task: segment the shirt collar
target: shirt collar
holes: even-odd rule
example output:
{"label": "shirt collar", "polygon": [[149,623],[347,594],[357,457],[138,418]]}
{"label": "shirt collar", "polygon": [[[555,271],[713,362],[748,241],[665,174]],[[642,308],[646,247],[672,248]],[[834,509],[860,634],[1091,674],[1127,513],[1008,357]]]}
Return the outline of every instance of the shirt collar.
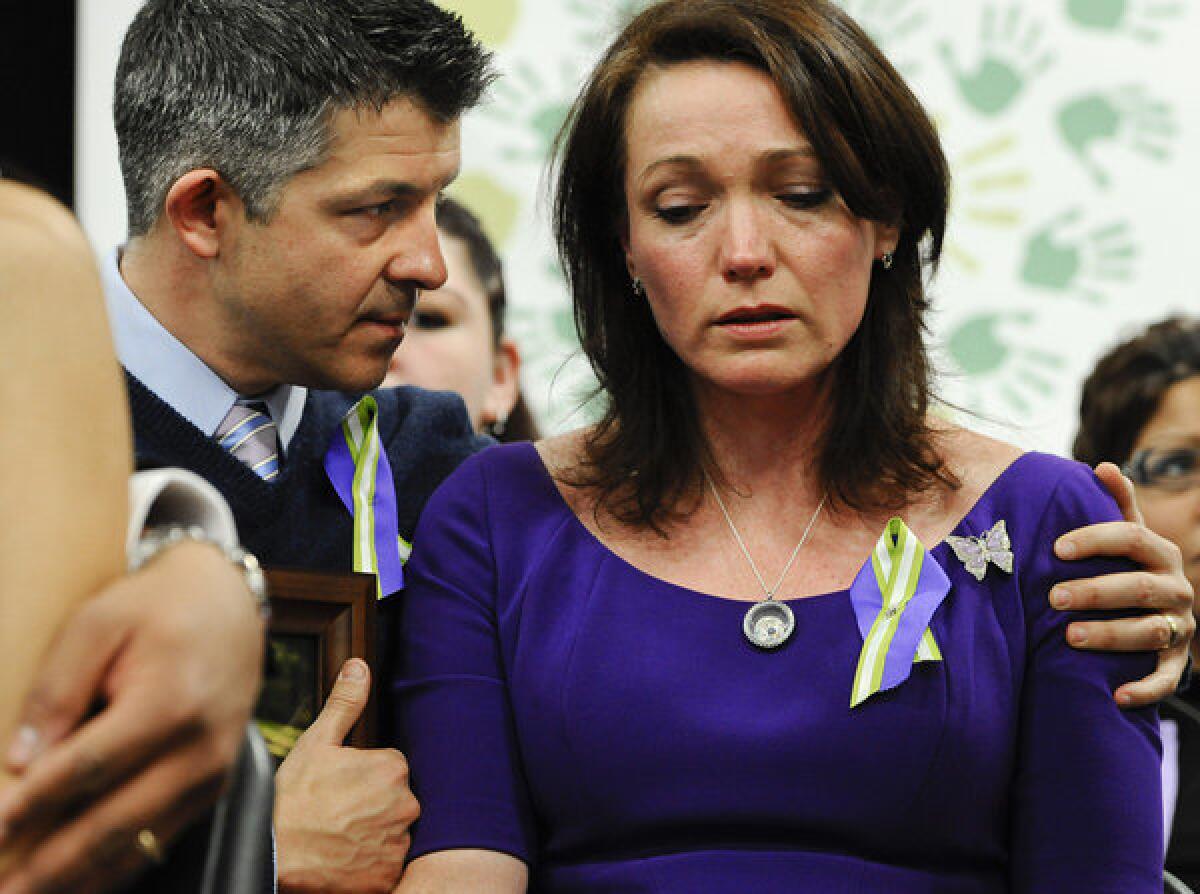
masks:
{"label": "shirt collar", "polygon": [[[115,248],[104,258],[101,273],[116,350],[123,366],[156,395],[205,434],[212,436],[240,395],[158,321],[132,292],[119,272],[120,248]],[[308,390],[301,386],[284,384],[256,397],[264,402],[277,427],[281,447],[285,452],[300,422]]]}

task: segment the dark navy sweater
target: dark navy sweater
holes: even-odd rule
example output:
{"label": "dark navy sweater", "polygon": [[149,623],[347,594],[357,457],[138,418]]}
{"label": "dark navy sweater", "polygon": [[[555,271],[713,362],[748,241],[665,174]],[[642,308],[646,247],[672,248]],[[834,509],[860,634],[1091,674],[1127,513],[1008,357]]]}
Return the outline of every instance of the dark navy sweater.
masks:
{"label": "dark navy sweater", "polygon": [[[332,437],[357,397],[336,392],[310,390],[299,425],[285,453],[281,472],[273,482],[266,482],[174,410],[134,377],[126,374],[134,427],[136,460],[139,469],[176,466],[192,470],[211,482],[232,506],[242,544],[268,566],[345,571],[351,569],[352,527],[350,514],[328,480],[322,463]],[[438,485],[462,460],[491,442],[472,431],[463,404],[456,395],[403,387],[372,392],[378,403],[381,439],[390,461],[396,488],[400,536],[410,542],[421,508]]]}

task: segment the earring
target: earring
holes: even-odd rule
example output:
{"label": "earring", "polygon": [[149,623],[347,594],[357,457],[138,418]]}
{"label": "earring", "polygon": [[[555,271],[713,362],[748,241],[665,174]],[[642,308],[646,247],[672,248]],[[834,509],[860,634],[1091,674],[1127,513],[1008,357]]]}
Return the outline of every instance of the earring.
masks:
{"label": "earring", "polygon": [[637,277],[632,277],[631,286],[634,295],[640,298],[645,298],[645,290],[641,279]]}
{"label": "earring", "polygon": [[887,251],[881,256],[880,261],[884,270],[890,270],[894,264],[894,253],[891,251]]}
{"label": "earring", "polygon": [[488,434],[497,439],[503,435],[506,429],[507,417],[501,416],[489,425],[487,427]]}

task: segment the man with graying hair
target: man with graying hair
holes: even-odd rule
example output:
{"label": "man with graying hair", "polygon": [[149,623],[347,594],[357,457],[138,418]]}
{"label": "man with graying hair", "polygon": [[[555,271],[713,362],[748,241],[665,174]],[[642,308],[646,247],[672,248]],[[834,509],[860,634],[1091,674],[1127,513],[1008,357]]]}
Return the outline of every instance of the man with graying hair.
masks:
{"label": "man with graying hair", "polygon": [[[108,255],[103,274],[118,354],[126,371],[139,467],[178,465],[200,473],[228,498],[244,544],[268,566],[379,571],[382,622],[386,625],[417,515],[432,490],[463,458],[481,447],[458,397],[397,388],[357,397],[380,384],[422,289],[437,289],[447,277],[434,219],[438,198],[459,170],[459,117],[477,102],[491,78],[489,55],[454,15],[425,0],[148,0],[125,36],[116,77],[114,113],[128,206],[129,242]],[[367,702],[370,672],[362,661],[349,661],[323,711],[277,771],[274,828],[280,891],[391,892],[401,873],[416,805],[408,786],[405,758],[394,749],[354,749],[340,744]],[[135,821],[164,840],[162,817],[147,815]],[[356,550],[355,528],[368,532],[368,559]]]}

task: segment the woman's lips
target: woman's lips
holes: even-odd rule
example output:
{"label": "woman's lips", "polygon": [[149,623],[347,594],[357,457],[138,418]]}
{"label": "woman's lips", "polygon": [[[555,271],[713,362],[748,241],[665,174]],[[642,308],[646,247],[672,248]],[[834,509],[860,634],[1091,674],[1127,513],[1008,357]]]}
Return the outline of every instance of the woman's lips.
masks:
{"label": "woman's lips", "polygon": [[738,308],[723,315],[717,319],[716,324],[723,330],[738,338],[747,339],[769,338],[777,335],[796,322],[797,318],[795,314],[785,308],[768,305]]}

